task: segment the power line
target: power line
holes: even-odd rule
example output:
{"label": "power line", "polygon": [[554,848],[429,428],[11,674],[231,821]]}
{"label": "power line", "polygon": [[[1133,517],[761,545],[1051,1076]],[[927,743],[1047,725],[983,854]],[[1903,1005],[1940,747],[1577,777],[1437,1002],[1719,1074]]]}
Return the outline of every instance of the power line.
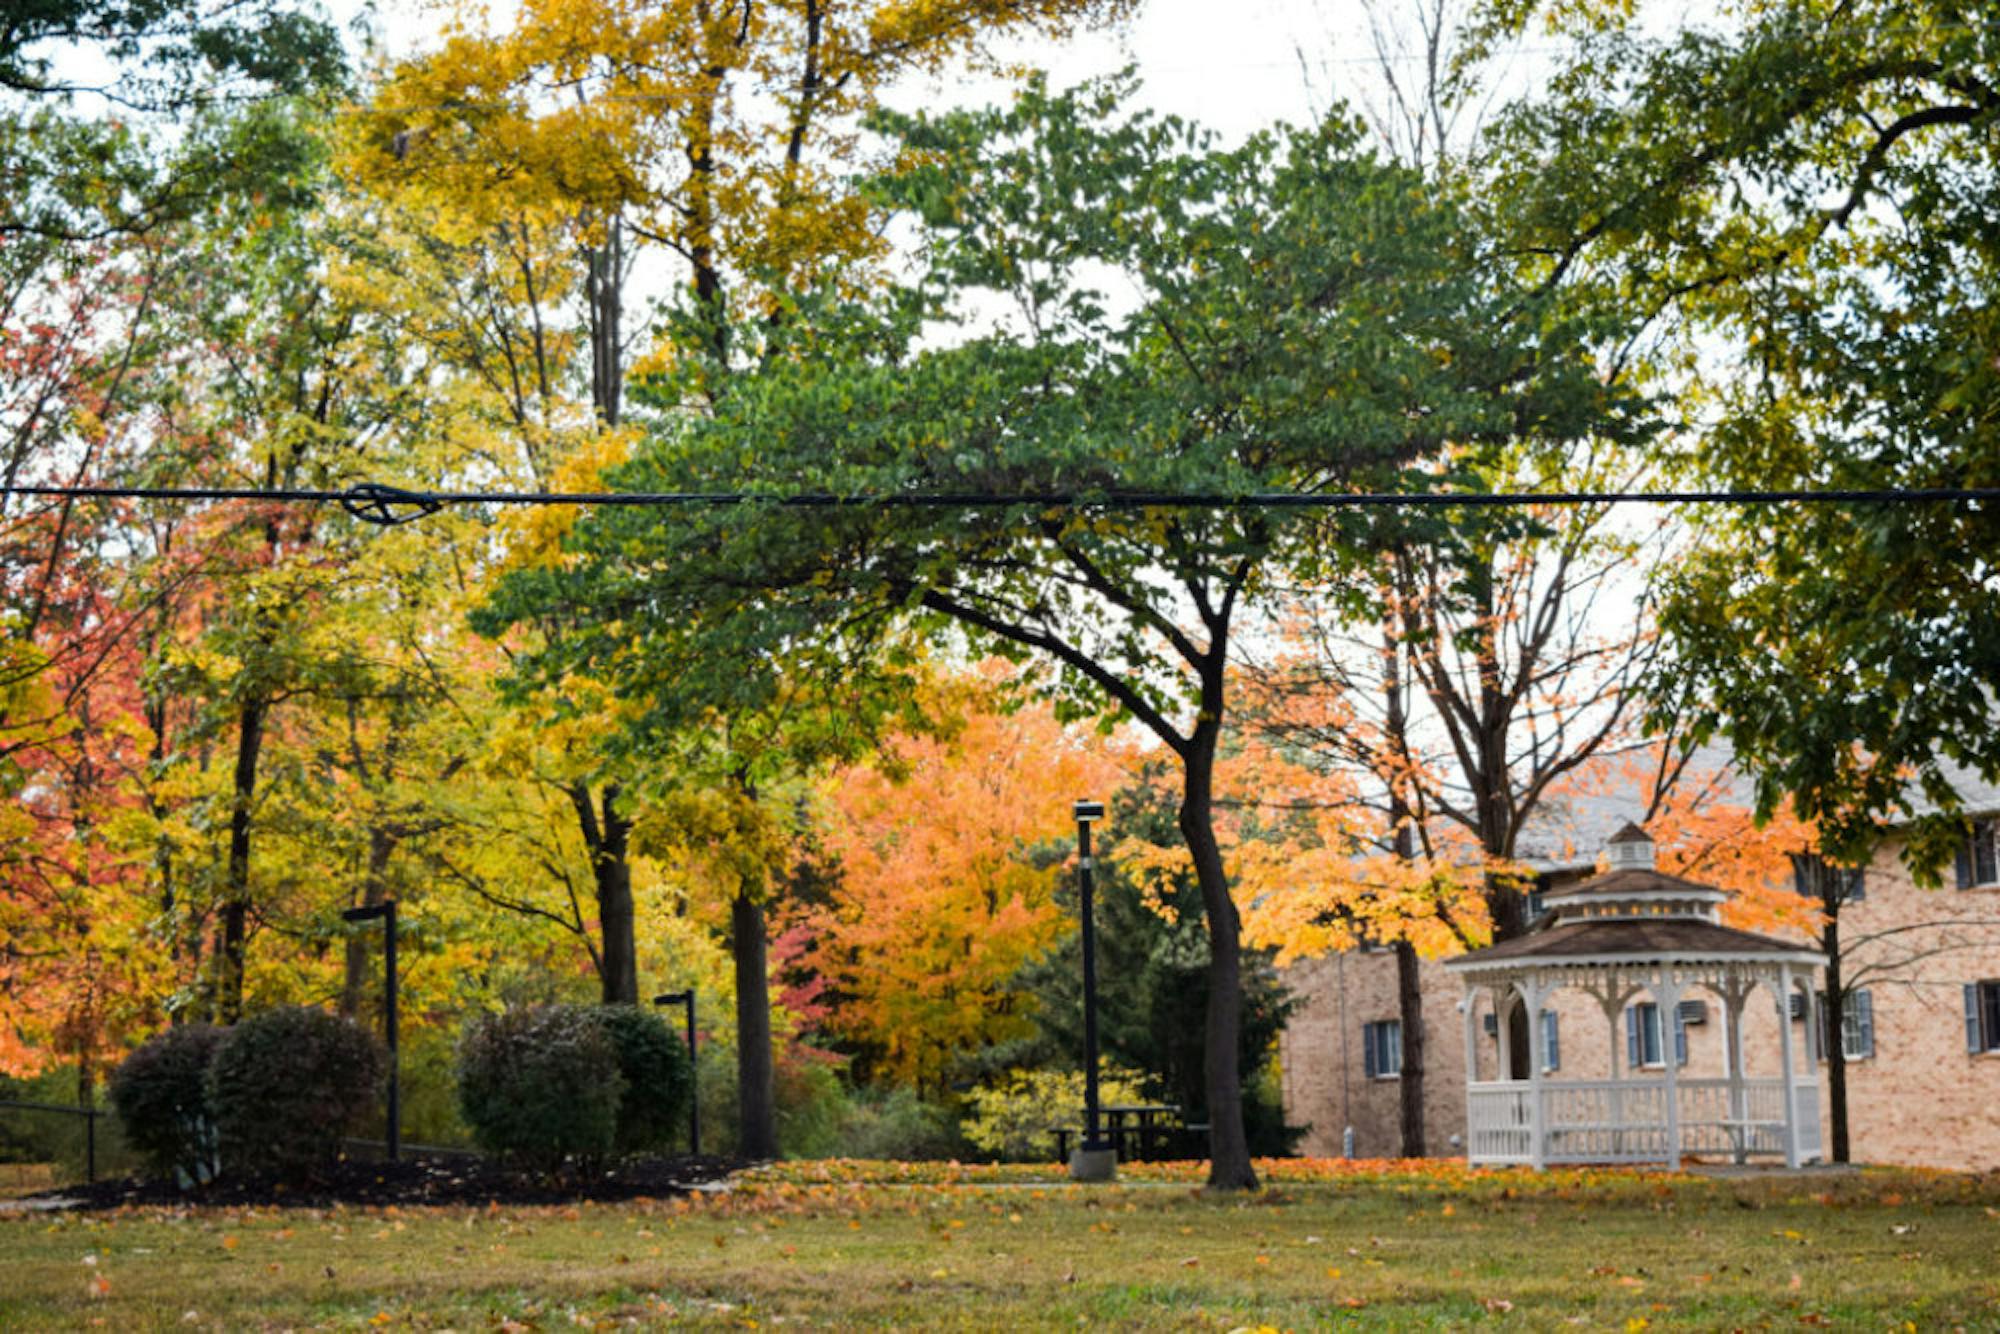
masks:
{"label": "power line", "polygon": [[1718,504],[1742,506],[1787,504],[1888,505],[2000,501],[2000,487],[1662,490],[1624,491],[1579,490],[1480,492],[1272,492],[1212,493],[1110,489],[1000,493],[968,491],[855,493],[721,491],[621,492],[418,491],[365,482],[345,489],[16,485],[0,488],[0,496],[82,500],[231,501],[338,504],[357,519],[387,527],[417,519],[452,505],[691,508],[764,506],[791,509],[954,509],[1049,508],[1097,511],[1231,509],[1307,510],[1373,508],[1518,508],[1629,504]]}

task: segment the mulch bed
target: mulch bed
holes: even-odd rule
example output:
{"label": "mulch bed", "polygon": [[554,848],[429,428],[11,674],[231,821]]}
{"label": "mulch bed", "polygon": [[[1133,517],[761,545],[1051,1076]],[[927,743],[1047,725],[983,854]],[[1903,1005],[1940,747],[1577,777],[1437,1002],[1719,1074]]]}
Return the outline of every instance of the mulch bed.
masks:
{"label": "mulch bed", "polygon": [[555,1177],[527,1173],[476,1155],[413,1152],[394,1163],[374,1158],[341,1159],[306,1178],[288,1181],[256,1176],[223,1179],[187,1192],[170,1183],[133,1178],[67,1186],[39,1194],[62,1199],[78,1209],[100,1210],[131,1206],[294,1207],[464,1205],[542,1205],[671,1198],[720,1180],[749,1165],[748,1161],[714,1156],[634,1159],[592,1172],[575,1171]]}

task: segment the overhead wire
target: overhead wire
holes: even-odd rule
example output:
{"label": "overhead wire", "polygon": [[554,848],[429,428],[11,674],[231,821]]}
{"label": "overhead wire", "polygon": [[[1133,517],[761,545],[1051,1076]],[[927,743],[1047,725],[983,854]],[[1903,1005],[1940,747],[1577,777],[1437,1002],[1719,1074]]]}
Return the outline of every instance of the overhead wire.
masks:
{"label": "overhead wire", "polygon": [[0,498],[338,504],[359,520],[386,526],[397,525],[455,506],[648,507],[654,508],[755,507],[798,509],[1073,509],[1103,512],[1160,509],[1229,509],[1308,510],[1374,508],[1521,508],[1631,504],[1808,505],[1940,504],[2000,501],[2000,487],[1582,490],[1467,492],[1258,492],[1226,493],[1104,489],[1029,491],[764,492],[760,491],[584,492],[417,490],[362,482],[346,488],[168,487],[16,484],[0,488]]}

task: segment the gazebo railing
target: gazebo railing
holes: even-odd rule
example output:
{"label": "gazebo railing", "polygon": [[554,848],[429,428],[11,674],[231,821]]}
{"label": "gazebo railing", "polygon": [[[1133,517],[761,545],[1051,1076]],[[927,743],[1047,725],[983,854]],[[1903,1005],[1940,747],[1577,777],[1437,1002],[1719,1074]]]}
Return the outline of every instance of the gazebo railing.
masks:
{"label": "gazebo railing", "polygon": [[[1548,1163],[1657,1163],[1673,1158],[1667,1105],[1668,1087],[1663,1077],[1623,1080],[1568,1080],[1540,1084],[1540,1118],[1546,1145],[1542,1160]],[[1752,1154],[1785,1154],[1784,1084],[1780,1078],[1746,1079],[1737,1086],[1727,1079],[1680,1079],[1675,1082],[1680,1155],[1723,1155],[1739,1160]],[[1534,1162],[1535,1086],[1525,1081],[1474,1082],[1468,1090],[1469,1161],[1474,1164],[1525,1164]],[[1820,1157],[1817,1087],[1803,1082],[1796,1089],[1801,1157]]]}

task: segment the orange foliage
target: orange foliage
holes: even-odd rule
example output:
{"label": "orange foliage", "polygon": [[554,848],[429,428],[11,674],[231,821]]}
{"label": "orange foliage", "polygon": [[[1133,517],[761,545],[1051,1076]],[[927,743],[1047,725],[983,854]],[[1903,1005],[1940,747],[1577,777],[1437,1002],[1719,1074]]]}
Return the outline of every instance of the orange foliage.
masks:
{"label": "orange foliage", "polygon": [[1787,800],[1760,826],[1744,791],[1744,780],[1722,765],[1686,766],[1662,796],[1650,792],[1662,767],[1658,744],[1647,750],[1597,762],[1575,780],[1574,789],[1630,793],[1635,807],[1649,804],[1654,808],[1642,825],[1655,841],[1658,869],[1730,892],[1733,896],[1721,909],[1724,923],[1743,930],[1789,936],[1816,933],[1822,923],[1818,903],[1794,893],[1790,855],[1817,847],[1814,825],[1798,818]]}
{"label": "orange foliage", "polygon": [[839,769],[824,786],[830,816],[823,846],[842,870],[832,904],[807,918],[817,940],[803,961],[821,973],[840,1002],[827,1015],[828,1027],[872,1051],[877,1070],[891,1079],[928,1088],[942,1084],[959,1055],[1029,1031],[1025,1001],[1008,990],[1013,975],[1047,949],[1063,925],[1052,896],[1073,834],[1071,801],[1082,796],[1107,797],[1121,780],[1118,750],[1099,736],[1064,728],[1045,705],[1029,705],[1010,713],[1001,708],[996,671],[945,684],[959,722],[948,736],[893,736],[877,763]]}
{"label": "orange foliage", "polygon": [[[1426,839],[1417,858],[1404,860],[1384,850],[1368,828],[1380,819],[1365,803],[1353,767],[1328,764],[1324,755],[1269,740],[1274,733],[1308,738],[1367,730],[1337,690],[1277,690],[1250,676],[1234,683],[1250,712],[1284,715],[1285,728],[1252,731],[1217,762],[1215,784],[1216,826],[1249,946],[1275,949],[1280,966],[1300,957],[1353,948],[1364,940],[1382,944],[1407,939],[1423,957],[1438,957],[1487,940],[1490,928],[1482,893],[1482,859],[1475,844],[1446,828],[1438,840]],[[1179,841],[1163,846],[1126,840],[1116,853],[1159,903],[1159,888],[1172,876],[1192,873],[1187,849]]]}

